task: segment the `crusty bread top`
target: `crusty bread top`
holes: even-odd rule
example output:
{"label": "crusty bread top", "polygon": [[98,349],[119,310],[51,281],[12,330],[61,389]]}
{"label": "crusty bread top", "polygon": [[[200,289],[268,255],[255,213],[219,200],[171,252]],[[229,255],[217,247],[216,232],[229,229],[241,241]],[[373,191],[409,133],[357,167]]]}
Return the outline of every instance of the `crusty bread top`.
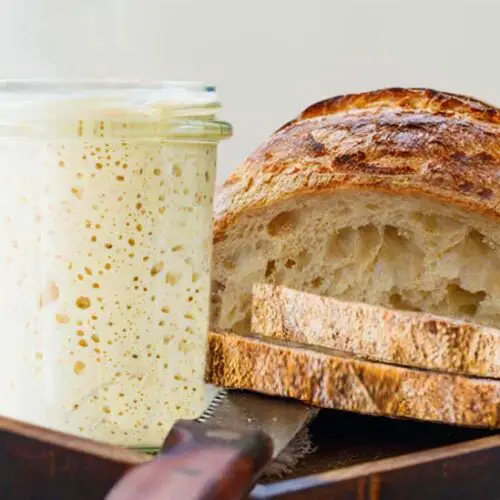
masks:
{"label": "crusty bread top", "polygon": [[500,217],[500,109],[468,97],[425,89],[398,89],[394,88],[336,97],[310,106],[296,119],[283,126],[249,157],[226,181],[216,201],[214,235],[215,242],[224,239],[224,234],[242,212],[248,212],[292,196],[313,194],[340,189],[359,189],[402,194],[416,194],[459,205],[476,212],[493,217]]}
{"label": "crusty bread top", "polygon": [[450,113],[463,114],[479,120],[496,124],[500,124],[500,111],[489,104],[467,96],[428,89],[418,88],[387,88],[358,94],[350,94],[333,97],[314,104],[305,109],[297,119],[280,128],[284,128],[292,123],[303,120],[357,109],[379,108],[385,106],[413,111],[417,110],[428,111],[436,113]]}

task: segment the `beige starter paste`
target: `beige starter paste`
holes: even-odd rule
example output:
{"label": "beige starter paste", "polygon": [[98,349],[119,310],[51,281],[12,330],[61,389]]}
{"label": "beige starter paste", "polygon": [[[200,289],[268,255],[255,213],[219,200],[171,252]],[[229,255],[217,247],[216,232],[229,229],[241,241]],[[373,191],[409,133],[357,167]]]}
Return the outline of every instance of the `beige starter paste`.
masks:
{"label": "beige starter paste", "polygon": [[207,401],[203,376],[208,316],[212,202],[217,148],[214,142],[173,142],[167,139],[127,138],[126,133],[120,140],[108,138],[104,121],[90,139],[82,136],[83,121],[75,121],[75,133],[59,140],[5,138],[0,140],[0,313],[4,342],[0,354],[0,414],[110,443],[131,446],[159,446],[174,419],[199,415]]}

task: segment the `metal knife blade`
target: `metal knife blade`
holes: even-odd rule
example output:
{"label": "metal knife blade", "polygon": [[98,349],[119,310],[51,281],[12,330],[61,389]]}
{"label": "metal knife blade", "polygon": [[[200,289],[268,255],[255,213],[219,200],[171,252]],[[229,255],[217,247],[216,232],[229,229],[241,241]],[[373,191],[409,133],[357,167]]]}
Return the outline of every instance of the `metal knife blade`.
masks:
{"label": "metal knife blade", "polygon": [[201,423],[209,423],[227,430],[241,431],[246,430],[260,430],[264,432],[273,440],[273,458],[279,455],[293,439],[299,431],[315,417],[319,410],[305,405],[299,402],[245,391],[222,389],[214,398],[203,414],[196,420]]}
{"label": "metal knife blade", "polygon": [[202,500],[217,498],[228,500],[244,498],[261,473],[282,451],[318,411],[296,402],[243,391],[221,389],[198,420],[178,420],[166,437],[161,452],[157,458],[132,470],[117,484],[105,499],[110,500],[156,500],[162,498],[182,498],[186,500]]}

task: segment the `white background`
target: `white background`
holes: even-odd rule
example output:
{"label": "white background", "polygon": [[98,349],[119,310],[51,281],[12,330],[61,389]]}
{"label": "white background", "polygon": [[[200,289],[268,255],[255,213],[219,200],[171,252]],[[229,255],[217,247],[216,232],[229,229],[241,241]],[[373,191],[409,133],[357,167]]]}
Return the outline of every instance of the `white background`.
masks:
{"label": "white background", "polygon": [[469,94],[500,105],[500,1],[464,1],[364,2],[320,0],[0,0],[0,77],[42,77],[75,78],[115,77],[152,79],[202,80],[217,86],[224,106],[221,116],[233,123],[236,136],[221,147],[219,181],[277,127],[295,116],[303,107],[325,97],[386,86],[425,86]]}

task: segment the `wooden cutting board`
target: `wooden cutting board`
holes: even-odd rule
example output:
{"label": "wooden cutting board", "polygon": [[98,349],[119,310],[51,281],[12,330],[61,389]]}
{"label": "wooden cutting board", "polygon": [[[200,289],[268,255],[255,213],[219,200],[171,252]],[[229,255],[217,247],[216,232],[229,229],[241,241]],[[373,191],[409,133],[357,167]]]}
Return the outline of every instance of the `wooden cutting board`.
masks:
{"label": "wooden cutting board", "polygon": [[[251,494],[252,499],[283,499],[388,500],[436,499],[455,500],[474,498],[484,500],[500,498],[500,436],[491,432],[424,423],[365,416],[335,411],[323,411],[311,427],[312,438],[318,449],[303,461],[292,476],[275,481],[258,484]],[[0,418],[0,499],[5,500],[13,499],[48,500],[102,500],[107,492],[126,470],[149,459],[146,455],[111,446],[103,445],[36,428]]]}
{"label": "wooden cutting board", "polygon": [[149,459],[148,456],[128,450],[77,438],[0,417],[0,499],[5,500],[13,499],[46,500],[90,500],[97,499],[101,500],[126,470]]}
{"label": "wooden cutting board", "polygon": [[366,416],[340,411],[324,410],[311,426],[312,438],[317,447],[316,451],[301,463],[292,478],[285,478],[269,484],[259,484],[252,493],[252,499],[295,500],[309,499],[362,500],[487,500],[500,498],[500,478],[498,472],[500,465],[500,435],[492,432],[428,423]]}

